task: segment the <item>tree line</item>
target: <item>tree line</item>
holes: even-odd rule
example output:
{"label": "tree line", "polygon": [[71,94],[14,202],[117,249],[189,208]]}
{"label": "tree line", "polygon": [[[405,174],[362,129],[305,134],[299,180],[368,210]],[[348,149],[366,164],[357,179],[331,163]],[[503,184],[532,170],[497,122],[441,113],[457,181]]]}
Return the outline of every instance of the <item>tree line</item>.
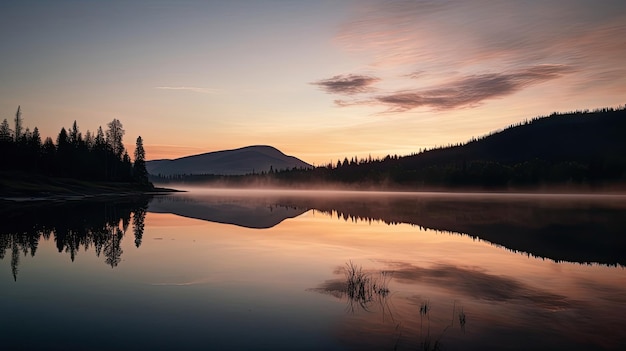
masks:
{"label": "tree line", "polygon": [[123,139],[125,132],[122,124],[117,118],[108,123],[105,131],[100,126],[94,134],[88,130],[83,136],[76,121],[69,129],[62,128],[56,138],[46,137],[43,141],[37,126],[31,131],[28,127],[24,128],[21,107],[18,107],[13,120],[13,130],[6,118],[0,125],[0,154],[3,171],[37,174],[49,177],[58,177],[97,181],[129,182],[144,188],[151,188],[145,162],[145,152],[141,135],[137,138],[133,162],[124,146]]}
{"label": "tree line", "polygon": [[240,176],[234,175],[178,175],[167,177],[151,177],[156,182],[216,183],[237,186],[271,186],[308,187],[318,185],[336,185],[360,188],[385,188],[414,189],[467,187],[474,188],[520,188],[550,186],[597,186],[612,185],[625,186],[626,177],[626,106],[622,107],[557,113],[547,116],[533,118],[479,138],[473,138],[465,143],[436,147],[405,156],[389,155],[383,158],[345,158],[341,161],[308,169],[273,170]]}

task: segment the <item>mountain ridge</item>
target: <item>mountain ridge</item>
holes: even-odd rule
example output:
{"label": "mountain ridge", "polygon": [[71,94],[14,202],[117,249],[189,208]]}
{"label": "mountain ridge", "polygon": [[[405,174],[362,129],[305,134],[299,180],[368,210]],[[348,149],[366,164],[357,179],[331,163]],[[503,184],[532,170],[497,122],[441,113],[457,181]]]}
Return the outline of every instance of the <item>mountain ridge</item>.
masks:
{"label": "mountain ridge", "polygon": [[273,146],[265,145],[252,145],[234,149],[213,151],[200,154],[185,156],[174,159],[163,159],[146,161],[146,166],[149,174],[165,176],[203,174],[228,175],[240,175],[258,172],[268,172],[272,170],[280,170],[296,168],[312,168],[312,166],[296,157],[285,154]]}

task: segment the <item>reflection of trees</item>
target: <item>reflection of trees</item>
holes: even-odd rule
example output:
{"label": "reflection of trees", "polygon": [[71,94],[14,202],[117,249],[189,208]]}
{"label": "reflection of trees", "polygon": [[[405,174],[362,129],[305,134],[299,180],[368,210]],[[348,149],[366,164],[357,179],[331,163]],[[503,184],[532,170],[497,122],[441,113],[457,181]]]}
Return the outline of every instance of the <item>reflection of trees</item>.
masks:
{"label": "reflection of trees", "polygon": [[73,262],[81,250],[87,251],[92,247],[97,256],[104,255],[106,264],[115,267],[120,263],[123,252],[121,245],[122,239],[130,227],[132,215],[132,228],[135,238],[136,247],[140,245],[144,227],[144,220],[149,197],[139,198],[117,198],[107,201],[80,201],[57,204],[34,205],[26,204],[11,204],[11,206],[0,206],[0,212],[6,220],[0,223],[0,259],[3,259],[7,251],[11,250],[11,266],[14,279],[17,279],[20,255],[35,255],[40,240],[54,240],[58,251],[68,253]]}
{"label": "reflection of trees", "polygon": [[459,194],[371,195],[330,195],[326,196],[294,197],[277,198],[275,202],[282,205],[315,210],[341,220],[355,222],[380,222],[392,225],[404,223],[427,229],[461,234],[487,241],[514,251],[559,261],[616,265],[625,265],[626,236],[622,235],[626,222],[626,202],[623,198],[545,195],[532,196],[516,194],[498,196],[481,194]]}
{"label": "reflection of trees", "polygon": [[144,222],[147,210],[147,206],[140,206],[136,208],[136,209],[133,215],[133,229],[135,240],[135,246],[138,247],[141,245],[144,228]]}
{"label": "reflection of trees", "polygon": [[103,250],[105,258],[105,262],[112,267],[116,267],[121,261],[121,256],[123,252],[120,244],[125,231],[120,230],[120,228],[116,227],[111,227],[107,237],[108,240],[105,241]]}

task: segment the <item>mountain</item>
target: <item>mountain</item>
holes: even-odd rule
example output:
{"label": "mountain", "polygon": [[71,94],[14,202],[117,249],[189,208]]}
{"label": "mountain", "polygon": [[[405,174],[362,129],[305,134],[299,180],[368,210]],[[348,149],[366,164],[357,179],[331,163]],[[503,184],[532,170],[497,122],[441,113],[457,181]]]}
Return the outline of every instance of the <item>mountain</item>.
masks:
{"label": "mountain", "polygon": [[554,113],[550,116],[534,118],[466,142],[422,151],[408,156],[387,156],[381,159],[345,159],[337,164],[305,169],[296,169],[268,174],[252,174],[244,177],[206,176],[181,177],[176,181],[193,182],[206,185],[218,182],[220,186],[248,187],[259,186],[310,188],[316,187],[339,186],[357,189],[434,190],[452,189],[527,190],[551,189],[558,190],[585,189],[626,190],[626,107],[562,113]]}
{"label": "mountain", "polygon": [[259,145],[255,146],[250,146],[237,149],[218,151],[184,157],[172,160],[168,159],[147,161],[146,166],[149,174],[167,176],[173,175],[192,174],[240,175],[256,172],[267,172],[271,169],[278,170],[297,168],[312,168],[311,165],[295,157],[286,155],[274,147],[268,146]]}

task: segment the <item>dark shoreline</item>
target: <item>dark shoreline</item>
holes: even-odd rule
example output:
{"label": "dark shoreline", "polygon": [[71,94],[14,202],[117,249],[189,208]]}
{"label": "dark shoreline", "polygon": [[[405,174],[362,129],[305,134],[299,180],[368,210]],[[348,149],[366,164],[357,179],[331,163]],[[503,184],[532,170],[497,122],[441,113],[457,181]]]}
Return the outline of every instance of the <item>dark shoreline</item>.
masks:
{"label": "dark shoreline", "polygon": [[14,203],[18,202],[78,200],[90,198],[120,196],[153,195],[177,192],[182,192],[179,190],[160,187],[155,187],[151,184],[147,186],[124,182],[113,182],[91,181],[66,178],[61,178],[47,177],[25,173],[9,172],[0,172],[0,201],[4,202],[7,201]]}

